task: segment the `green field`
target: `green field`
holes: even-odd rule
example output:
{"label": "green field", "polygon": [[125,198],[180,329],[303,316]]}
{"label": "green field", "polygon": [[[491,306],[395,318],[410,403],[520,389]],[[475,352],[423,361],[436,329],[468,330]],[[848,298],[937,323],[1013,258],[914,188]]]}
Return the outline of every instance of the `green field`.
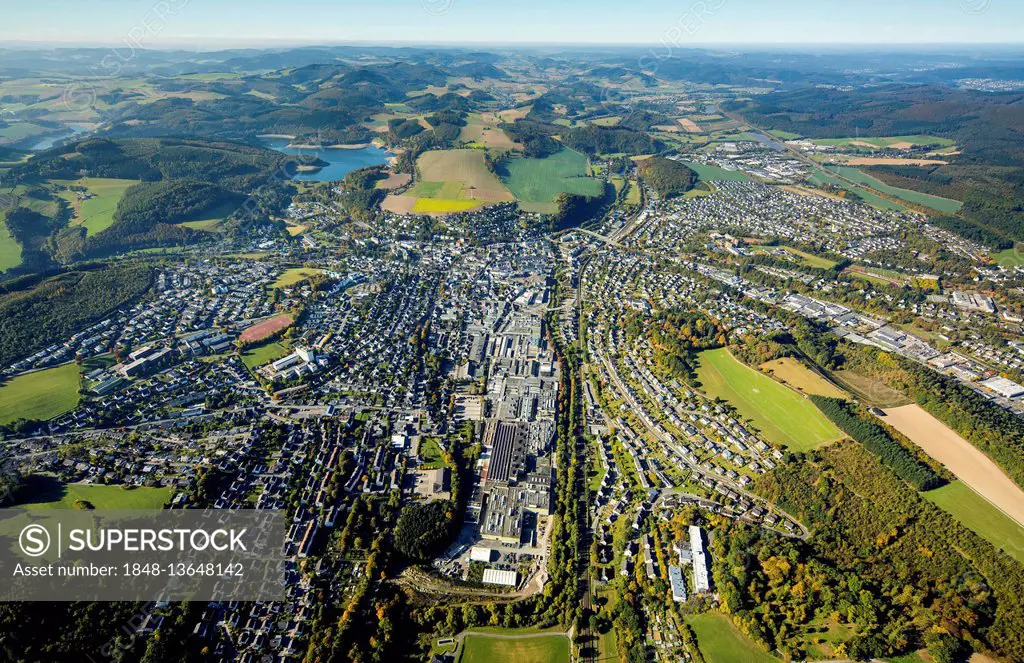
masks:
{"label": "green field", "polygon": [[253,347],[245,350],[242,355],[242,361],[248,368],[253,369],[267,364],[285,356],[291,351],[280,343],[273,342],[266,344]]}
{"label": "green field", "polygon": [[891,186],[872,176],[865,173],[854,167],[846,166],[829,166],[828,168],[845,178],[910,203],[925,206],[943,212],[954,213],[960,210],[962,203],[955,200]]}
{"label": "green field", "polygon": [[80,397],[79,389],[80,379],[79,367],[74,362],[57,367],[33,372],[17,376],[0,385],[0,425],[7,425],[20,419],[36,421],[46,421],[73,409],[78,404]]}
{"label": "green field", "polygon": [[237,209],[238,205],[232,202],[228,202],[217,206],[197,216],[196,218],[177,224],[186,227],[196,230],[212,231],[218,225],[230,216]]}
{"label": "green field", "polygon": [[778,663],[779,659],[772,657],[752,641],[737,630],[726,615],[715,613],[706,613],[689,617],[687,621],[696,634],[699,648],[707,663]]}
{"label": "green field", "polygon": [[282,273],[271,287],[279,289],[286,288],[307,280],[315,275],[322,274],[323,270],[308,268],[291,268]]}
{"label": "green field", "polygon": [[[545,158],[515,158],[503,163],[500,172],[503,182],[518,200],[539,211],[552,211],[554,203],[560,193],[570,193],[591,196],[600,196],[602,191],[602,181],[587,176],[590,171],[588,159],[582,153],[566,148]],[[542,206],[550,209],[541,210]]]}
{"label": "green field", "polygon": [[781,130],[770,130],[765,132],[776,138],[783,140],[795,140],[801,138],[801,135],[794,133]]}
{"label": "green field", "polygon": [[853,143],[864,143],[880,148],[888,147],[900,143],[911,143],[916,146],[935,147],[951,147],[955,145],[955,141],[945,138],[923,135],[911,135],[907,136],[879,137],[852,137],[833,139],[811,139],[812,142],[818,145],[841,147],[859,147]]}
{"label": "green field", "polygon": [[126,190],[140,181],[136,180],[112,179],[104,178],[85,178],[75,181],[61,181],[65,185],[85,187],[93,197],[80,201],[74,191],[63,191],[60,196],[68,201],[76,212],[73,224],[84,228],[89,236],[99,233],[112,225],[117,207]]}
{"label": "green field", "polygon": [[744,173],[737,171],[732,171],[712,165],[689,162],[684,162],[687,167],[696,172],[701,180],[712,181],[748,181],[749,179]]}
{"label": "green field", "polygon": [[1024,529],[1001,511],[966,485],[959,481],[955,481],[937,489],[922,493],[922,496],[953,516],[966,527],[1024,564]]}
{"label": "green field", "polygon": [[467,635],[464,641],[458,663],[493,663],[497,662],[520,663],[568,663],[570,659],[569,642],[566,637],[559,635],[538,636],[515,640],[494,638],[481,635]]}
{"label": "green field", "polygon": [[824,170],[815,170],[813,174],[808,178],[808,182],[815,186],[822,186],[826,184],[830,184],[852,192],[862,198],[865,203],[877,208],[885,210],[902,211],[906,211],[906,208],[894,202],[881,197],[873,193],[869,190],[863,187],[856,186],[845,181]]}
{"label": "green field", "polygon": [[19,266],[22,261],[22,250],[21,246],[10,233],[6,225],[4,217],[4,212],[0,211],[0,273]]}
{"label": "green field", "polygon": [[786,246],[776,247],[758,245],[750,247],[751,250],[769,253],[781,248],[801,260],[801,262],[807,266],[815,268],[828,270],[836,266],[836,262],[801,250]]}
{"label": "green field", "polygon": [[1019,266],[1024,266],[1024,245],[1019,245],[1014,248],[1004,250],[990,256],[993,261],[997,264],[1007,269]]}
{"label": "green field", "polygon": [[8,142],[13,143],[28,139],[33,136],[40,135],[52,130],[38,125],[24,122],[16,123],[0,128],[0,143]]}
{"label": "green field", "polygon": [[421,469],[438,469],[444,467],[444,461],[441,449],[436,439],[432,438],[424,438],[418,449],[418,454],[421,464]]}
{"label": "green field", "polygon": [[130,488],[114,485],[63,484],[50,477],[35,476],[28,479],[16,496],[19,508],[64,509],[74,509],[76,501],[81,500],[87,502],[97,509],[160,509],[173,497],[173,490],[169,488],[152,488],[144,487]]}
{"label": "green field", "polygon": [[730,403],[743,418],[751,420],[767,439],[777,444],[784,445],[793,451],[806,451],[841,438],[842,434],[810,401],[769,377],[750,368],[738,361],[725,349],[700,352],[698,376],[705,394],[712,398],[720,398]]}

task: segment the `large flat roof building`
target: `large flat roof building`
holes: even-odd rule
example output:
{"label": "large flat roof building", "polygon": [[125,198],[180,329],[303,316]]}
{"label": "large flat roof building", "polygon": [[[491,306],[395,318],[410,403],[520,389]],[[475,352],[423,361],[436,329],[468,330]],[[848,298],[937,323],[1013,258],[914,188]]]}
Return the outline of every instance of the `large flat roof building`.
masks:
{"label": "large flat roof building", "polygon": [[709,561],[705,551],[702,531],[700,527],[691,525],[689,528],[690,544],[692,553],[692,559],[694,578],[694,588],[697,593],[706,593],[710,591]]}

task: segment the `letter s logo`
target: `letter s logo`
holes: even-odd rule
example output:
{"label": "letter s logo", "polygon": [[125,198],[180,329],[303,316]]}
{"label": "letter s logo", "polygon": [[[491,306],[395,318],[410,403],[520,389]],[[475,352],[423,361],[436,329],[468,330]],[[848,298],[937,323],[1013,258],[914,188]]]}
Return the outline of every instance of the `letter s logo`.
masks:
{"label": "letter s logo", "polygon": [[19,545],[23,553],[31,557],[38,557],[46,553],[50,546],[51,542],[49,533],[43,526],[36,524],[32,524],[25,527],[22,531],[19,537]]}

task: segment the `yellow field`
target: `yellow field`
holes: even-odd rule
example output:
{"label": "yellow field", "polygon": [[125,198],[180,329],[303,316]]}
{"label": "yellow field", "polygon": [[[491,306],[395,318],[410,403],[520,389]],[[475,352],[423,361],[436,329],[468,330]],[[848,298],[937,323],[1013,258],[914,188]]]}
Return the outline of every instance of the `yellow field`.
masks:
{"label": "yellow field", "polygon": [[1019,524],[1024,525],[1024,492],[986,455],[918,405],[908,405],[884,411],[887,415],[881,420],[896,429],[949,469],[955,476]]}
{"label": "yellow field", "polygon": [[462,212],[470,210],[479,207],[482,203],[475,201],[467,200],[434,199],[428,198],[417,198],[413,206],[413,212],[419,214],[442,214]]}
{"label": "yellow field", "polygon": [[801,362],[792,358],[782,358],[760,365],[762,370],[772,375],[781,382],[805,394],[837,398],[847,398],[848,394],[810,370]]}

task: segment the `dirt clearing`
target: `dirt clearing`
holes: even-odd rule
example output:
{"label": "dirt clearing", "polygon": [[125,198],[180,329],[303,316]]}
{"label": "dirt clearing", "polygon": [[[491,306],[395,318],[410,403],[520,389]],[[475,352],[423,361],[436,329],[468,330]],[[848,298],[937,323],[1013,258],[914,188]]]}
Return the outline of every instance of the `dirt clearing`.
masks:
{"label": "dirt clearing", "polygon": [[1024,492],[986,455],[917,405],[910,405],[886,410],[886,416],[882,420],[902,433],[950,470],[954,475],[1024,527]]}

